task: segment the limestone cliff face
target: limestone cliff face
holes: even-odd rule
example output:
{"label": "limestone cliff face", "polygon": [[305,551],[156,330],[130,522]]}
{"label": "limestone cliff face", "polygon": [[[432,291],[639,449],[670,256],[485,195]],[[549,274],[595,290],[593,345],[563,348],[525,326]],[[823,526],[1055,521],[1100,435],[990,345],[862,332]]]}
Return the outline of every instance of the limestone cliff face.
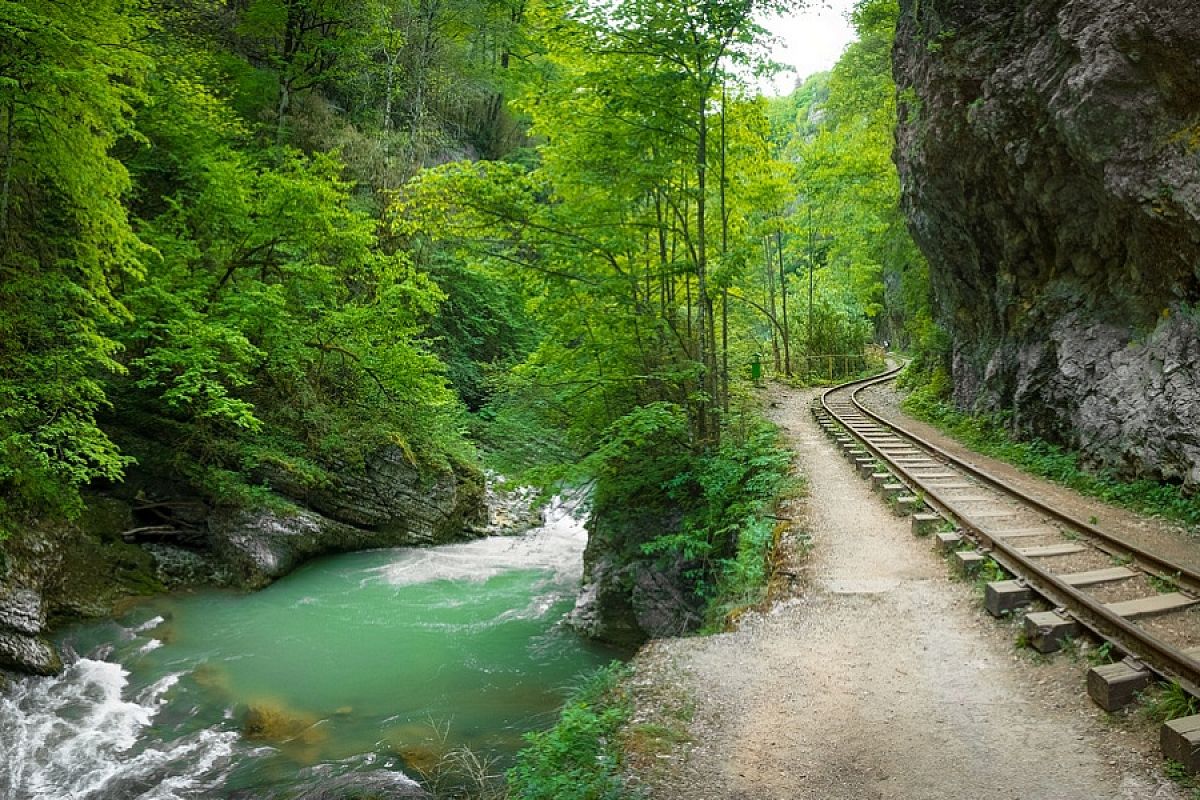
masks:
{"label": "limestone cliff face", "polygon": [[1012,411],[1016,430],[1079,447],[1095,465],[1117,467],[1123,474],[1179,480],[1200,489],[1200,5],[1191,0],[903,0],[894,64],[902,105],[896,152],[911,229],[929,259],[939,314],[953,336],[952,368],[957,402],[962,407]]}

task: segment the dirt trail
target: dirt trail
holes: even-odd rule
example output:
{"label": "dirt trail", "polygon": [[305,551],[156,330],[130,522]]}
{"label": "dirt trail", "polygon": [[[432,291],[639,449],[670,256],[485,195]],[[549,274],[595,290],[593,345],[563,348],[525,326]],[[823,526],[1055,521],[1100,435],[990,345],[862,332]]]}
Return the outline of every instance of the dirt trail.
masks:
{"label": "dirt trail", "polygon": [[1082,693],[1084,666],[1064,657],[1045,664],[1013,650],[1013,630],[982,617],[968,585],[948,580],[946,565],[877,500],[820,433],[806,409],[811,393],[780,391],[774,417],[788,433],[811,493],[801,523],[812,535],[813,547],[798,596],[780,603],[769,613],[747,617],[736,632],[711,637],[668,640],[649,646],[637,660],[637,723],[650,730],[684,726],[691,741],[667,752],[651,751],[635,759],[633,773],[650,797],[664,800],[870,800],[874,798],[1060,800],[1182,798],[1162,776],[1144,725],[1120,719],[1107,724]]}

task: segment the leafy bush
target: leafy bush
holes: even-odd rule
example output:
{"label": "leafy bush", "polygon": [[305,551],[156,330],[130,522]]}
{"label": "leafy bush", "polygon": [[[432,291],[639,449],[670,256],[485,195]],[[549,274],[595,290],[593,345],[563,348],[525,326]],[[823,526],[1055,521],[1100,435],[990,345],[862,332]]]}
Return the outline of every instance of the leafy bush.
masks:
{"label": "leafy bush", "polygon": [[522,800],[619,800],[630,797],[620,778],[622,755],[619,738],[620,730],[632,713],[631,699],[620,684],[630,671],[628,667],[616,662],[596,673],[566,704],[556,725],[547,731],[526,734],[527,747],[519,753],[516,764],[508,773],[510,797]]}
{"label": "leafy bush", "polygon": [[605,528],[623,531],[626,538],[609,544],[628,559],[652,557],[670,560],[682,557],[689,565],[693,591],[708,601],[710,618],[732,603],[757,600],[767,581],[769,559],[775,540],[770,513],[779,495],[789,486],[790,453],[781,445],[775,428],[752,412],[743,409],[737,425],[729,425],[720,446],[697,451],[689,447],[687,420],[683,408],[660,402],[634,410],[609,429],[600,448],[585,463],[596,480],[594,499],[597,516],[616,523]]}

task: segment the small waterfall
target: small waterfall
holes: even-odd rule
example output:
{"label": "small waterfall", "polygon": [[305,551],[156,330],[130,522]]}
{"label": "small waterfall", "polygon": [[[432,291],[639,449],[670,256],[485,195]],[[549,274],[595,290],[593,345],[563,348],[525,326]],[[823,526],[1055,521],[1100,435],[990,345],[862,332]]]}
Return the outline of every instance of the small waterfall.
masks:
{"label": "small waterfall", "polygon": [[[0,697],[0,796],[14,800],[112,800],[122,798],[145,800],[172,800],[196,797],[218,786],[225,777],[237,734],[203,729],[171,741],[160,741],[149,731],[178,675],[167,675],[126,700],[129,673],[118,664],[81,658],[56,677],[26,679],[15,684],[7,695]],[[179,774],[184,764],[187,774]]]}
{"label": "small waterfall", "polygon": [[[587,540],[582,511],[585,498],[557,496],[543,509],[541,523],[521,536],[496,535],[463,543],[432,548],[396,550],[392,562],[372,570],[374,574],[396,587],[440,580],[482,582],[502,573],[519,570],[537,570],[546,572],[549,576],[542,585],[576,591],[582,572],[582,556]],[[528,513],[529,496],[517,498]]]}

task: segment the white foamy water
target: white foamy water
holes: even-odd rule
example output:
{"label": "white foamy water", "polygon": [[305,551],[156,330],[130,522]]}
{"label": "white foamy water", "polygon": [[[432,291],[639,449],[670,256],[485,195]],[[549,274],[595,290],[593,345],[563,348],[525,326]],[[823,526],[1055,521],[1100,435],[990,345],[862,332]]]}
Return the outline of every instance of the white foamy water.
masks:
{"label": "white foamy water", "polygon": [[440,581],[483,582],[503,573],[521,570],[545,571],[551,575],[548,582],[574,590],[582,574],[582,555],[588,541],[579,500],[556,497],[545,510],[542,525],[521,536],[493,536],[465,543],[426,549],[399,550],[392,562],[370,571],[366,581],[382,580],[397,587]]}
{"label": "white foamy water", "polygon": [[[124,798],[143,800],[181,800],[215,787],[223,780],[237,734],[204,729],[169,742],[138,742],[157,716],[166,695],[180,677],[168,674],[130,699],[124,699],[129,674],[118,664],[83,658],[74,663],[59,677],[25,679],[15,684],[7,695],[0,697],[0,796],[9,800],[105,800]],[[185,764],[187,775],[177,774]]]}

